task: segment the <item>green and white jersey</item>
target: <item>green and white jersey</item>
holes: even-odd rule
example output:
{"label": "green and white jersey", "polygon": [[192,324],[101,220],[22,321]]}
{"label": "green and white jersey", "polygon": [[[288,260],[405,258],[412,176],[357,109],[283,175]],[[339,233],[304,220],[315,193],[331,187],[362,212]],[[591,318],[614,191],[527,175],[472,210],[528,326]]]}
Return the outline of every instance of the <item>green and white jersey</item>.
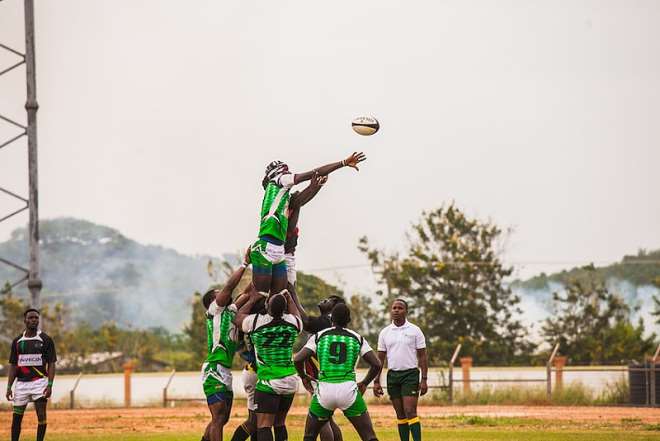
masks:
{"label": "green and white jersey", "polygon": [[231,368],[232,362],[238,343],[231,338],[235,337],[236,327],[232,322],[237,312],[236,306],[233,304],[223,307],[219,306],[214,299],[209,307],[206,314],[207,320],[207,350],[208,348],[207,362],[218,363],[227,368]]}
{"label": "green and white jersey", "polygon": [[359,358],[372,350],[367,341],[361,336],[352,330],[345,328],[333,327],[321,331],[311,337],[304,347],[316,353],[319,363],[319,382],[338,383],[349,381],[356,381],[355,367]]}
{"label": "green and white jersey", "polygon": [[288,226],[288,208],[290,196],[290,190],[294,184],[294,175],[289,173],[278,176],[270,182],[268,184],[265,190],[264,197],[262,202],[260,227],[258,237],[262,237],[267,235],[282,241],[283,244],[286,239],[286,235]]}
{"label": "green and white jersey", "polygon": [[296,373],[295,367],[292,360],[294,342],[302,329],[302,324],[299,318],[291,314],[284,314],[281,319],[276,319],[268,314],[250,314],[242,322],[242,331],[250,334],[250,338],[254,346],[257,365],[257,375],[259,381],[268,381],[287,377]]}

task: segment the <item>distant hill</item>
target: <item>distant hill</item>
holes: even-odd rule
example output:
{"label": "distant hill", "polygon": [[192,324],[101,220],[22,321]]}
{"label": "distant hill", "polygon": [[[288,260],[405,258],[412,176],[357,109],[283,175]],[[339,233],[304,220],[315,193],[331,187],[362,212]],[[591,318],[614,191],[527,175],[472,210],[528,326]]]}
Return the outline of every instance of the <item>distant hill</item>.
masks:
{"label": "distant hill", "polygon": [[[211,282],[207,270],[208,256],[188,256],[160,246],[143,245],[126,237],[114,229],[82,220],[70,218],[51,219],[40,222],[41,248],[41,275],[44,285],[42,293],[45,302],[61,301],[70,306],[74,320],[86,320],[93,325],[112,320],[121,325],[143,328],[161,326],[173,331],[181,329],[184,323],[190,319],[190,303],[193,291],[206,289]],[[0,256],[27,266],[27,236],[25,227],[12,232],[9,240],[0,244]],[[19,272],[5,265],[0,265],[0,283],[17,280],[23,275]],[[14,290],[20,295],[27,296],[27,287],[23,284]]]}
{"label": "distant hill", "polygon": [[641,250],[636,254],[624,256],[621,262],[602,267],[591,265],[566,270],[548,275],[544,273],[524,281],[515,281],[512,286],[530,290],[545,290],[556,284],[565,284],[568,279],[580,278],[588,273],[595,273],[606,281],[615,280],[627,283],[635,287],[646,286],[646,285],[660,287],[660,250],[651,251]]}

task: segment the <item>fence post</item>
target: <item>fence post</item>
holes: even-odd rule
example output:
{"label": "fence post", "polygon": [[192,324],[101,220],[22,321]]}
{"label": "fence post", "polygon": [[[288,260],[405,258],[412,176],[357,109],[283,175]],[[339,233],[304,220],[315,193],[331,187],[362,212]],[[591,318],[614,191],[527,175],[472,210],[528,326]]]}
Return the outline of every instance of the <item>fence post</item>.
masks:
{"label": "fence post", "polygon": [[656,395],[657,391],[656,380],[656,364],[658,357],[660,354],[660,344],[657,348],[655,353],[651,360],[650,373],[651,374],[649,383],[650,385],[650,402],[651,406],[656,406],[658,397]]}
{"label": "fence post", "polygon": [[74,409],[75,405],[75,391],[83,374],[81,372],[76,379],[76,380],[73,387],[70,391],[70,409]]}
{"label": "fence post", "polygon": [[463,391],[466,395],[470,393],[470,369],[472,366],[473,358],[469,356],[467,357],[460,357],[462,372]]}
{"label": "fence post", "polygon": [[563,385],[563,369],[566,364],[567,358],[566,356],[556,356],[554,360],[555,374],[555,387],[558,391],[562,389]]}
{"label": "fence post", "polygon": [[132,360],[128,360],[123,366],[124,372],[124,403],[125,407],[131,407],[131,379],[132,371],[135,366]]}
{"label": "fence post", "polygon": [[449,365],[449,383],[448,396],[449,404],[453,406],[453,367],[461,348],[461,344],[458,344],[451,358]]}
{"label": "fence post", "polygon": [[549,402],[552,397],[552,381],[551,377],[552,365],[554,359],[559,348],[559,343],[557,343],[554,348],[548,361],[546,365],[546,372],[547,394],[547,398]]}
{"label": "fence post", "polygon": [[163,389],[163,407],[167,407],[168,397],[167,399],[167,394],[168,388],[177,370],[173,369],[170,375],[166,384]]}

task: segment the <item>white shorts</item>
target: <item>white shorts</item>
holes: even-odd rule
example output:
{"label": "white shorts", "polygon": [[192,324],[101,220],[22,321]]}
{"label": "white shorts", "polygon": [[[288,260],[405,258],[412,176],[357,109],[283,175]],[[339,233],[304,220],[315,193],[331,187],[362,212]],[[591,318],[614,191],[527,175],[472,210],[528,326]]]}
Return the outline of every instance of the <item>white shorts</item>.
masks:
{"label": "white shorts", "polygon": [[295,255],[288,253],[284,255],[284,259],[286,263],[287,267],[287,279],[289,283],[295,287],[296,282],[297,278],[296,267],[296,260]]}
{"label": "white shorts", "polygon": [[258,252],[264,258],[274,265],[283,262],[285,258],[284,253],[284,244],[278,245],[274,244],[261,239],[259,239],[251,246],[251,252]]}
{"label": "white shorts", "polygon": [[266,381],[262,381],[262,384],[266,385],[272,389],[276,394],[281,395],[288,395],[295,394],[297,391],[299,382],[298,381],[298,375],[291,375],[283,378],[270,380]]}
{"label": "white shorts", "polygon": [[256,407],[254,399],[255,395],[255,388],[257,380],[257,374],[253,370],[249,369],[244,369],[242,373],[243,386],[247,396],[247,406],[248,410],[255,411]]}
{"label": "white shorts", "polygon": [[30,402],[33,402],[40,398],[44,398],[44,392],[48,384],[48,379],[44,377],[34,381],[29,381],[25,382],[21,381],[16,381],[15,384],[13,404],[15,406],[22,406],[26,405]]}
{"label": "white shorts", "polygon": [[353,381],[346,381],[348,382],[335,383],[318,382],[315,394],[321,406],[326,409],[332,411],[336,409],[346,410],[354,403],[358,393],[357,383]]}

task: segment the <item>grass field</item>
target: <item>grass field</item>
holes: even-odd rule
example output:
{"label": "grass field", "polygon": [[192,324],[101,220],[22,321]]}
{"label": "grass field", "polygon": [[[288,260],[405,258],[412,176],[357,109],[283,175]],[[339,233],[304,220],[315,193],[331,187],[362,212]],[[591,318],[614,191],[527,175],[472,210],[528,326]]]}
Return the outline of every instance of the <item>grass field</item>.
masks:
{"label": "grass field", "polygon": [[[618,407],[502,406],[422,406],[419,410],[423,427],[423,440],[428,441],[553,441],[558,440],[593,441],[660,441],[660,409]],[[201,405],[177,408],[157,408],[50,410],[48,418],[49,424],[47,440],[55,441],[198,441],[208,419],[207,410]],[[398,441],[393,412],[388,405],[372,405],[370,411],[380,441]],[[287,420],[290,441],[302,440],[302,430],[307,409],[303,406],[295,406]],[[33,441],[35,437],[36,420],[31,409],[26,413],[22,441]],[[242,406],[237,406],[225,431],[225,440],[229,439],[234,428],[243,420],[246,412]],[[354,430],[343,416],[338,415],[337,420],[342,428],[345,441],[359,441]],[[8,439],[11,413],[4,411],[0,413],[0,440]]]}

